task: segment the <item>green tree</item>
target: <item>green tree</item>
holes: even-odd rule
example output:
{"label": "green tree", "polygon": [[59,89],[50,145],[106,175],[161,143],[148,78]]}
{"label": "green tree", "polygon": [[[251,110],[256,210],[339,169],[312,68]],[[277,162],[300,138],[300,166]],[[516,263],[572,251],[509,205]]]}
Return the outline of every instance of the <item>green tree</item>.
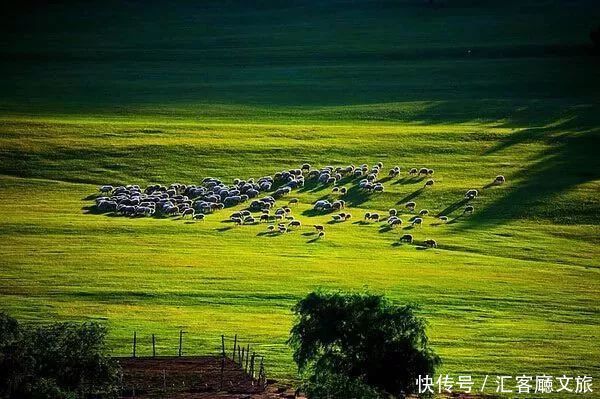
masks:
{"label": "green tree", "polygon": [[313,391],[313,397],[346,397],[342,391],[357,389],[389,395],[401,397],[415,391],[417,375],[433,374],[436,366],[440,363],[440,359],[428,345],[425,321],[416,315],[414,305],[395,306],[381,295],[331,292],[313,292],[297,303],[293,309],[296,319],[288,342],[294,350],[294,359],[300,371],[307,375],[307,391]]}
{"label": "green tree", "polygon": [[96,323],[58,323],[46,326],[34,327],[19,324],[15,319],[0,313],[0,397],[7,398],[83,398],[93,395],[101,397],[113,397],[117,395],[119,370],[115,361],[108,356],[105,344],[106,328]]}

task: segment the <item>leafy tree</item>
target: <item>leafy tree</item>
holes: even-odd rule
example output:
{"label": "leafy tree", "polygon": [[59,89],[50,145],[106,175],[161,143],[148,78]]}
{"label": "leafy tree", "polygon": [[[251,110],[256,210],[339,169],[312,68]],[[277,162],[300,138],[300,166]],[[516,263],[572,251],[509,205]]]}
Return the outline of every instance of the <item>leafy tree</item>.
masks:
{"label": "leafy tree", "polygon": [[106,329],[97,323],[76,324],[72,323],[58,323],[46,326],[34,327],[19,324],[15,319],[0,313],[0,398],[83,398],[93,395],[104,397],[116,397],[119,372],[117,364],[106,353],[105,341]]}
{"label": "leafy tree", "polygon": [[[318,391],[317,387],[330,391],[336,385],[340,392],[325,397],[346,397],[341,391],[358,388],[362,383],[384,394],[403,396],[415,391],[415,381],[419,374],[433,375],[435,367],[440,363],[440,359],[428,345],[425,321],[416,315],[414,306],[394,306],[382,295],[330,292],[313,292],[297,303],[293,309],[296,319],[288,342],[294,350],[294,359],[300,371],[308,375],[306,391]],[[358,382],[354,386],[347,384],[350,380]]]}

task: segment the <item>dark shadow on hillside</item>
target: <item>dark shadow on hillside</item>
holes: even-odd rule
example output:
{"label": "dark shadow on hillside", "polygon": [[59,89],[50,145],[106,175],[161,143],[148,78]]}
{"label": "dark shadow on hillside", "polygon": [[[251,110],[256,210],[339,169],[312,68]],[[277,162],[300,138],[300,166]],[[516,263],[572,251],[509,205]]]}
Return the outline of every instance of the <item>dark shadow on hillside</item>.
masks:
{"label": "dark shadow on hillside", "polygon": [[[502,143],[487,151],[484,155],[488,155],[531,140],[542,140],[551,147],[542,152],[524,169],[507,177],[507,183],[497,186],[488,186],[487,190],[506,190],[505,195],[484,209],[479,210],[460,225],[460,229],[476,228],[499,224],[511,219],[540,216],[538,207],[545,205],[555,196],[565,192],[577,186],[600,178],[600,158],[596,152],[600,145],[600,130],[596,121],[589,117],[579,116],[540,128],[522,130],[510,136]],[[554,209],[546,216],[555,220],[565,220],[571,223],[586,222],[596,224],[600,223],[600,214],[580,214],[582,219],[574,219],[573,215],[577,216],[577,204],[572,207]],[[519,183],[510,183],[516,180]]]}

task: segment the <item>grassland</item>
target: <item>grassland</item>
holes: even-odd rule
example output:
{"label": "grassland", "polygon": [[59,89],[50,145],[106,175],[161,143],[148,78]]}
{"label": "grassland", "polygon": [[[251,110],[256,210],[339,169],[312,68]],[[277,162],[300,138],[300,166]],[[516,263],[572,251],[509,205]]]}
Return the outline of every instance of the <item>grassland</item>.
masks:
{"label": "grassland", "polygon": [[[416,302],[429,322],[432,343],[444,360],[443,372],[483,375],[531,373],[600,375],[600,276],[598,241],[600,170],[597,156],[599,115],[597,61],[585,46],[587,28],[600,13],[592,2],[579,1],[566,6],[550,2],[460,3],[430,9],[410,2],[375,7],[372,3],[338,4],[250,9],[236,3],[199,9],[183,2],[164,14],[155,6],[87,10],[90,19],[78,23],[82,10],[57,6],[29,16],[35,23],[26,35],[23,18],[13,18],[4,37],[0,109],[0,308],[24,320],[101,320],[111,328],[110,343],[116,353],[127,354],[133,329],[142,337],[157,333],[160,352],[175,354],[178,328],[188,331],[187,350],[193,352],[217,347],[219,334],[239,334],[267,355],[268,370],[280,377],[291,377],[294,370],[285,340],[292,321],[290,306],[313,288],[365,289],[383,293],[399,303]],[[405,176],[386,182],[386,192],[370,196],[354,193],[348,197],[349,209],[356,217],[368,210],[384,211],[410,198],[433,213],[449,212],[468,188],[482,188],[498,173],[508,177],[507,185],[483,189],[474,215],[440,226],[431,218],[411,232],[418,239],[435,238],[440,249],[421,251],[410,245],[398,245],[398,236],[407,230],[387,231],[379,224],[327,224],[327,239],[314,241],[308,229],[276,237],[263,236],[264,226],[231,227],[224,211],[197,223],[166,219],[133,219],[90,214],[85,209],[98,184],[197,182],[204,177],[257,177],[307,162],[315,165],[382,162],[389,165],[434,167],[436,186],[419,192],[422,182]],[[294,212],[306,224],[329,221],[327,216],[311,216],[310,204],[330,191],[310,186],[296,194],[301,203]],[[460,206],[449,215],[459,216]]]}

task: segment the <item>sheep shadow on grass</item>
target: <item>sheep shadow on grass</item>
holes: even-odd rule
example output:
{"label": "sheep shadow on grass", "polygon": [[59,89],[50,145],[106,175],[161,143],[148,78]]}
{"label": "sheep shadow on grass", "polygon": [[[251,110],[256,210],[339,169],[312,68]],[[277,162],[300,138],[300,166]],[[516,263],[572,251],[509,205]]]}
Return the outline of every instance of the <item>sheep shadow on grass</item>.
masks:
{"label": "sheep shadow on grass", "polygon": [[333,210],[324,211],[311,208],[311,209],[304,210],[301,214],[304,216],[310,217],[326,215],[327,214],[333,212]]}
{"label": "sheep shadow on grass", "polygon": [[450,205],[440,212],[439,212],[437,216],[446,216],[454,212],[458,209],[466,205],[469,201],[469,199],[465,198],[463,199],[458,201]]}
{"label": "sheep shadow on grass", "polygon": [[225,227],[217,228],[215,230],[219,232],[225,232],[230,230],[234,228],[233,226],[229,226]]}
{"label": "sheep shadow on grass", "polygon": [[383,233],[388,232],[393,230],[393,227],[387,224],[379,228],[379,233]]}
{"label": "sheep shadow on grass", "polygon": [[264,231],[256,234],[256,236],[263,237],[261,236],[272,237],[279,235],[279,233],[275,231]]}
{"label": "sheep shadow on grass", "polygon": [[425,189],[422,187],[412,192],[414,193],[409,194],[401,199],[396,203],[397,205],[404,204],[412,200],[420,195]]}
{"label": "sheep shadow on grass", "polygon": [[363,220],[361,220],[351,223],[355,225],[362,225],[360,226],[368,225],[372,224],[367,221]]}
{"label": "sheep shadow on grass", "polygon": [[99,195],[97,194],[91,194],[83,198],[81,198],[83,199],[81,200],[88,201],[94,200],[99,197]]}
{"label": "sheep shadow on grass", "polygon": [[447,224],[451,224],[458,223],[464,216],[464,214],[460,214],[451,220],[447,222]]}
{"label": "sheep shadow on grass", "polygon": [[352,186],[343,197],[347,204],[352,207],[358,207],[362,204],[369,200],[370,197],[368,193],[361,189],[357,186]]}

